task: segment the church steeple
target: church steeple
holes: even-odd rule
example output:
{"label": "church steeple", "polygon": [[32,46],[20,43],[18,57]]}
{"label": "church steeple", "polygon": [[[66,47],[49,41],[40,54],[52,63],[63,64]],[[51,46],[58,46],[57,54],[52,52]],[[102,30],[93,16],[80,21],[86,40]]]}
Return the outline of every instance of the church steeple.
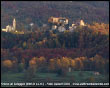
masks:
{"label": "church steeple", "polygon": [[16,21],[14,17],[13,24],[13,29],[16,30]]}

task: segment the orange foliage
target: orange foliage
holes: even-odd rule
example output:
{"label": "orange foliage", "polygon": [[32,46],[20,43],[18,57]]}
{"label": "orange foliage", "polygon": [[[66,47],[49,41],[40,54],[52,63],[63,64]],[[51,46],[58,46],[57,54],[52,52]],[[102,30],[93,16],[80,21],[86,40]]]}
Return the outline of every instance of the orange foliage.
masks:
{"label": "orange foliage", "polygon": [[36,61],[34,60],[30,60],[29,63],[30,68],[31,67],[35,67],[36,65]]}
{"label": "orange foliage", "polygon": [[36,59],[37,65],[39,66],[43,66],[46,62],[45,57],[41,56],[40,58]]}
{"label": "orange foliage", "polygon": [[45,61],[45,57],[41,56],[39,59],[40,62],[44,62]]}
{"label": "orange foliage", "polygon": [[76,63],[74,62],[76,61],[71,59],[71,64],[70,65],[71,67],[75,67]]}
{"label": "orange foliage", "polygon": [[57,66],[60,67],[61,67],[62,64],[60,59],[57,59],[56,62]]}
{"label": "orange foliage", "polygon": [[55,70],[55,60],[54,59],[50,59],[49,62],[49,69],[51,70]]}
{"label": "orange foliage", "polygon": [[108,34],[109,34],[109,24],[99,23],[93,23],[93,25],[88,25],[88,28],[92,29],[95,33]]}
{"label": "orange foliage", "polygon": [[68,67],[70,64],[70,62],[68,58],[66,57],[64,57],[61,59],[62,67]]}
{"label": "orange foliage", "polygon": [[79,58],[75,58],[76,68],[80,69],[83,68],[83,63],[81,59],[80,60],[80,56]]}
{"label": "orange foliage", "polygon": [[32,60],[37,61],[38,58],[34,57],[33,56]]}
{"label": "orange foliage", "polygon": [[4,67],[10,68],[14,65],[13,64],[11,60],[4,60],[2,64],[3,64]]}

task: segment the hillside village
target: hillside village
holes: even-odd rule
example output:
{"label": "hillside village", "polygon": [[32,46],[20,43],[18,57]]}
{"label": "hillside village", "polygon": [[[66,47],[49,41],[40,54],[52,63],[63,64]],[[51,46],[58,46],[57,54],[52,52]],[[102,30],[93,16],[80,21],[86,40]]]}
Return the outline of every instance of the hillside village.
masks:
{"label": "hillside village", "polygon": [[[48,20],[48,24],[50,25],[45,24],[45,25],[43,23],[43,27],[44,26],[49,26],[51,30],[58,30],[60,32],[64,32],[65,30],[69,30],[71,32],[76,28],[79,26],[86,26],[86,25],[83,20],[79,20],[75,22],[74,22],[71,24],[69,24],[69,20],[67,18],[61,17],[50,17]],[[12,25],[7,25],[5,29],[2,29],[2,31],[7,32],[16,32],[17,33],[18,32],[22,34],[24,34],[24,32],[22,31],[17,30],[17,26],[16,28],[17,23],[15,17],[13,20],[13,25],[11,26]],[[32,26],[34,25],[29,25]],[[31,30],[31,32],[32,32],[32,31]]]}
{"label": "hillside village", "polygon": [[86,25],[83,20],[79,20],[75,22],[74,22],[71,24],[69,24],[69,20],[67,18],[59,17],[50,17],[48,20],[48,21],[51,25],[52,28],[50,29],[54,30],[58,30],[60,32],[65,32],[63,31],[68,30],[72,32],[73,30],[79,26],[86,26]]}
{"label": "hillside village", "polygon": [[15,33],[24,34],[24,33],[25,32],[21,31],[18,32],[16,25],[17,25],[16,20],[14,17],[13,21],[13,25],[7,25],[6,28],[3,28],[2,31],[7,32],[11,32]]}
{"label": "hillside village", "polygon": [[14,17],[13,23],[12,27],[11,25],[7,25],[5,29],[2,29],[2,31],[7,32],[14,31],[18,32],[16,30],[16,21]]}

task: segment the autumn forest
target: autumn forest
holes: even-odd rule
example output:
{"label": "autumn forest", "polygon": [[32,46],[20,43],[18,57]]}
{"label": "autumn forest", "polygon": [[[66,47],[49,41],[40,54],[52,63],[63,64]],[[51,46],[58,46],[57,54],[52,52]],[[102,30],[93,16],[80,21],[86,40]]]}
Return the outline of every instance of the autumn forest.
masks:
{"label": "autumn forest", "polygon": [[[60,32],[56,30],[51,30],[49,26],[45,27],[41,27],[41,25],[44,21],[45,24],[48,17],[47,14],[43,14],[42,12],[44,10],[38,5],[43,5],[44,7],[46,6],[45,10],[48,13],[49,10],[54,9],[56,13],[52,13],[49,15],[60,16],[64,16],[63,14],[64,13],[69,12],[65,16],[70,18],[69,19],[75,18],[73,19],[75,20],[80,17],[77,17],[75,13],[73,13],[73,18],[71,14],[72,9],[68,10],[69,8],[68,5],[72,6],[72,2],[68,2],[67,4],[62,2],[59,4],[52,2],[53,3],[48,2],[42,3],[43,2],[37,3],[38,7],[33,5],[31,8],[26,8],[25,6],[33,4],[34,3],[27,3],[29,2],[24,3],[24,4],[24,8],[21,4],[20,7],[18,7],[20,3],[15,2],[11,3],[6,2],[2,2],[2,27],[8,23],[10,19],[14,17],[18,18],[18,25],[20,30],[26,30],[26,27],[22,25],[26,25],[26,22],[30,21],[31,22],[35,18],[40,21],[38,21],[34,22],[38,25],[34,27],[32,32],[23,34],[18,34],[9,32],[5,32],[1,31],[1,74],[3,78],[1,80],[4,82],[9,82],[9,80],[12,79],[11,81],[28,82],[39,82],[46,81],[44,82],[50,81],[54,82],[54,81],[58,80],[58,82],[62,81],[67,82],[70,80],[69,82],[104,82],[108,83],[109,81],[108,76],[109,78],[109,25],[107,19],[106,19],[108,15],[104,14],[100,14],[99,18],[98,19],[96,13],[101,13],[101,5],[105,5],[107,2],[103,3],[105,4],[100,3],[96,6],[95,2],[90,5],[89,2],[81,3],[80,1],[79,3],[75,2],[77,6],[73,6],[73,11],[76,12],[75,9],[76,7],[81,13],[85,10],[89,13],[91,12],[87,9],[91,9],[92,12],[93,10],[94,22],[90,13],[89,16],[82,15],[81,19],[82,18],[85,19],[88,24],[86,25],[88,26],[81,27],[83,26],[79,26],[72,32],[71,32],[67,30],[63,32]],[[14,14],[12,10],[11,12],[10,10],[11,6],[13,11],[14,10],[16,9],[21,10],[20,14],[22,14],[22,11],[21,8],[28,9],[22,21],[22,15],[20,19],[19,19],[20,15]],[[88,6],[81,9],[81,8],[85,4],[89,5]],[[10,75],[10,79],[5,74],[7,73],[11,74]],[[94,75],[94,71],[99,73],[99,75]],[[11,18],[8,17],[5,13],[8,13]],[[106,11],[104,9],[108,7],[106,7],[102,9],[102,11]],[[60,5],[60,4],[64,4],[64,7]],[[82,76],[84,76],[84,78],[78,78]],[[41,16],[37,13],[42,13]],[[101,18],[106,17],[105,20]],[[9,9],[5,9],[8,7],[10,7]],[[31,14],[33,13],[37,14],[36,15]],[[16,76],[16,79],[14,79],[14,76]],[[5,8],[5,3],[7,7]],[[95,7],[97,9],[94,11]],[[40,12],[39,7],[41,10],[41,12]],[[47,76],[45,75],[50,75],[51,76]],[[58,7],[54,8],[58,5]],[[34,12],[35,10],[36,8],[36,12]],[[26,15],[27,18],[25,18]],[[91,8],[93,7],[94,9]],[[59,10],[57,9],[60,8]],[[32,20],[31,18],[32,15]]]}

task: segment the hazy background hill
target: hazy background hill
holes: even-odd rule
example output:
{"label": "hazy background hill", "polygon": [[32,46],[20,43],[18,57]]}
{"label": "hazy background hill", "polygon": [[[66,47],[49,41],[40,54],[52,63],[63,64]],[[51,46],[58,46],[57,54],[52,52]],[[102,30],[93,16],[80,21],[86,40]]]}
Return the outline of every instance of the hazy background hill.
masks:
{"label": "hazy background hill", "polygon": [[51,16],[59,17],[60,16],[69,18],[69,22],[75,21],[79,19],[83,19],[84,21],[88,23],[92,23],[93,21],[98,22],[110,23],[109,22],[109,2],[105,1],[2,1],[1,4],[1,23],[2,23],[1,27],[4,28],[6,25],[11,24],[14,17],[16,18],[18,24],[16,25],[20,25],[20,27],[26,26],[24,27],[26,27],[32,22],[36,24],[38,25],[36,26],[42,26],[43,23],[47,23],[48,18]]}

